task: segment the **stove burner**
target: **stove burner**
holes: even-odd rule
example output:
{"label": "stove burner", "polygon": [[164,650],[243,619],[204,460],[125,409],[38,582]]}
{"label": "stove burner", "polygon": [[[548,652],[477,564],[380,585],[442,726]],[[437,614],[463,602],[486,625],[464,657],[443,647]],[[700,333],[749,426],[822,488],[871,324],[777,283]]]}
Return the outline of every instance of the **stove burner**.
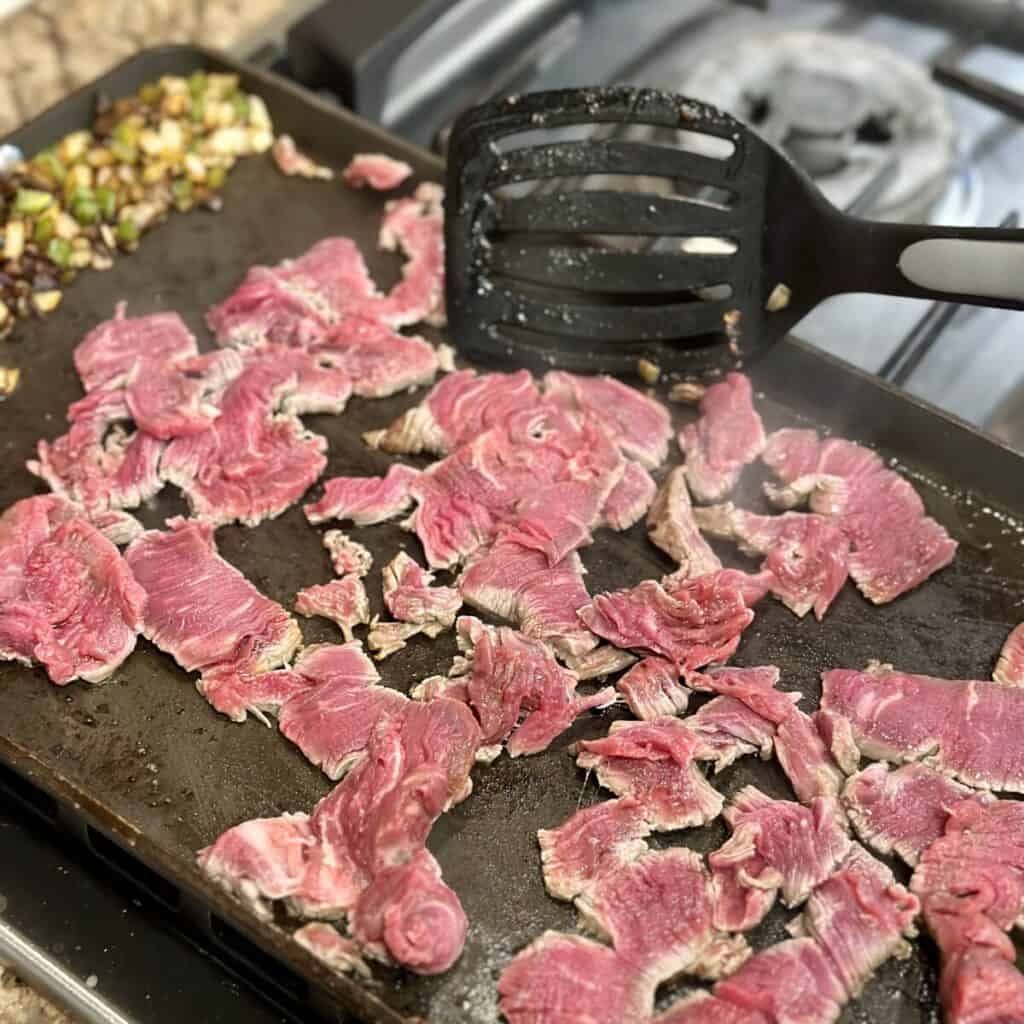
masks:
{"label": "stove burner", "polygon": [[889,183],[866,212],[875,217],[898,220],[924,219],[953,176],[955,156],[955,125],[942,92],[920,67],[888,48],[856,38],[813,32],[786,31],[733,40],[705,56],[674,86],[680,92],[718,105],[751,123],[764,138],[787,151],[839,208],[848,208],[887,168],[896,167]]}

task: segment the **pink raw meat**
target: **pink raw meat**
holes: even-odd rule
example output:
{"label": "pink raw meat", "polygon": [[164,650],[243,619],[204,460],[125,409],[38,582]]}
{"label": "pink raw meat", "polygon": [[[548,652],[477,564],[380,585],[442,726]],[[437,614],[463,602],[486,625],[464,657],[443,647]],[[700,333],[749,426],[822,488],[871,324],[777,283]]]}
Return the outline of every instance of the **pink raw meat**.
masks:
{"label": "pink raw meat", "polygon": [[721,570],[721,563],[701,534],[691,503],[684,467],[679,466],[670,471],[659,489],[647,519],[651,541],[679,563],[678,575],[682,579],[690,579]]}
{"label": "pink raw meat", "polygon": [[[646,854],[599,878],[591,889],[576,899],[576,904],[587,926],[610,939],[616,952],[637,970],[640,982],[649,986],[651,1000],[658,984],[695,967],[716,936],[712,920],[713,890],[701,857],[691,850],[676,848]],[[730,972],[741,964],[750,950],[742,942],[733,945],[733,954],[729,961],[718,964],[718,969]]]}
{"label": "pink raw meat", "polygon": [[786,907],[794,907],[805,901],[813,889],[831,875],[850,848],[844,817],[837,802],[830,798],[816,798],[807,807],[787,801],[771,799],[753,786],[746,786],[723,811],[732,831],[730,839],[708,857],[716,892],[715,926],[724,931],[745,931],[760,922],[772,905],[778,890]]}
{"label": "pink raw meat", "polygon": [[680,431],[678,441],[686,457],[685,466],[686,478],[695,497],[702,502],[719,501],[733,489],[744,466],[753,461],[765,448],[765,437],[760,417],[754,408],[751,384],[745,375],[734,372],[726,375],[724,380],[708,388],[700,401],[700,418]]}
{"label": "pink raw meat", "polygon": [[718,983],[713,990],[716,997],[752,1014],[764,1014],[762,1019],[777,1024],[832,1024],[839,1015],[841,1006],[847,997],[828,956],[815,941],[808,938],[796,938],[769,946],[748,960],[735,975]]}
{"label": "pink raw meat", "polygon": [[474,608],[516,623],[525,635],[548,642],[556,652],[567,658],[581,658],[596,647],[598,640],[581,622],[577,612],[592,600],[583,581],[583,566],[574,553],[552,567],[542,553],[509,540],[502,540],[471,562],[457,582],[464,601]]}
{"label": "pink raw meat", "polygon": [[331,925],[321,922],[312,922],[295,931],[292,937],[295,942],[333,970],[342,973],[354,973],[366,978],[370,978],[370,970],[360,955],[356,944],[343,936]]}
{"label": "pink raw meat", "polygon": [[789,508],[809,497],[812,511],[834,517],[851,544],[850,573],[860,590],[874,603],[886,603],[917,586],[952,560],[957,546],[942,526],[926,516],[922,501],[910,483],[894,471],[885,467],[879,455],[849,441],[838,439],[819,441],[812,431],[780,430],[770,437],[764,459],[785,486],[766,485],[770,499]]}
{"label": "pink raw meat", "polygon": [[595,633],[617,646],[661,655],[674,663],[682,673],[715,662],[725,662],[736,650],[741,634],[753,619],[740,591],[732,581],[718,573],[673,586],[671,594],[655,581],[647,580],[631,589],[598,595],[579,611],[580,618]]}
{"label": "pink raw meat", "polygon": [[445,455],[494,427],[503,427],[513,415],[540,403],[540,394],[529,372],[477,374],[476,370],[466,369],[450,374],[437,383],[422,402],[402,415],[388,429],[367,435],[367,441],[387,452],[415,454],[425,451],[438,455]]}
{"label": "pink raw meat", "polygon": [[541,752],[580,715],[591,708],[606,706],[614,701],[614,690],[606,688],[586,697],[576,694],[577,678],[561,666],[543,644],[505,627],[488,627],[475,618],[463,616],[457,622],[460,648],[471,662],[465,682],[465,697],[480,722],[485,746],[505,743],[511,757]]}
{"label": "pink raw meat", "polygon": [[138,428],[155,437],[163,439],[201,432],[216,418],[217,410],[207,399],[206,389],[200,375],[189,373],[184,364],[198,353],[195,339],[176,313],[163,313],[128,319],[124,317],[125,305],[119,302],[115,317],[93,329],[76,348],[74,355],[76,367],[87,391],[100,387],[125,390],[124,400]]}
{"label": "pink raw meat", "polygon": [[184,669],[206,671],[216,668],[231,668],[247,672],[260,672],[277,667],[289,659],[303,639],[296,623],[281,606],[262,595],[242,574],[217,554],[211,529],[195,522],[176,520],[167,532],[147,531],[126,550],[125,558],[147,597],[142,632],[156,646],[172,656]]}
{"label": "pink raw meat", "polygon": [[363,545],[355,541],[338,529],[325,531],[322,540],[323,546],[328,550],[335,573],[341,576],[352,574],[364,578],[372,568],[373,558],[369,550]]}
{"label": "pink raw meat", "polygon": [[564,660],[568,668],[575,673],[580,681],[606,677],[629,667],[638,659],[633,655],[605,643],[578,657],[567,656]]}
{"label": "pink raw meat", "polygon": [[311,829],[309,815],[300,813],[247,821],[228,830],[213,845],[199,852],[199,865],[208,876],[248,904],[261,918],[270,918],[270,910],[266,901],[284,898],[295,892],[305,878],[309,853],[316,843],[316,838]]}
{"label": "pink raw meat", "polygon": [[[305,294],[292,286],[270,268],[255,266],[249,270],[239,288],[223,302],[209,310],[205,320],[220,344],[243,348],[254,347],[269,343],[302,347],[322,339],[329,327],[332,314],[314,296]],[[338,263],[362,289],[373,289],[358,249],[349,239],[340,239],[345,258]]]}
{"label": "pink raw meat", "polygon": [[969,788],[923,764],[909,764],[893,769],[883,763],[874,763],[848,780],[842,798],[847,815],[860,838],[878,852],[886,855],[895,853],[912,866],[916,865],[923,851],[943,834],[948,816],[954,806],[974,794]]}
{"label": "pink raw meat", "polygon": [[355,395],[371,398],[385,397],[432,382],[438,370],[437,352],[419,336],[406,336],[375,320],[355,315],[346,317],[328,331],[311,350],[331,356],[352,379]]}
{"label": "pink raw meat", "polygon": [[619,796],[634,798],[642,804],[646,820],[656,832],[704,825],[719,815],[723,802],[721,795],[709,785],[695,764],[698,740],[683,722],[673,717],[645,723],[615,722],[606,738],[578,743],[577,765],[585,769],[594,769],[601,784]]}
{"label": "pink raw meat", "polygon": [[391,959],[417,973],[425,975],[439,974],[449,969],[462,952],[468,927],[468,921],[457,896],[442,880],[440,868],[432,854],[421,848],[408,861],[380,870],[362,895],[353,913],[353,933],[358,942],[371,953],[381,959]]}
{"label": "pink raw meat", "polygon": [[382,583],[384,603],[396,620],[417,625],[429,637],[434,638],[453,626],[462,601],[459,591],[453,588],[433,585],[434,576],[402,551],[382,571]]}
{"label": "pink raw meat", "polygon": [[407,698],[396,691],[375,684],[377,676],[368,659],[359,651],[359,657],[371,666],[363,677],[335,678],[320,683],[289,699],[282,708],[279,717],[281,733],[297,746],[314,766],[320,767],[331,780],[339,780],[364,756],[374,729],[383,719],[404,714]]}
{"label": "pink raw meat", "polygon": [[418,470],[395,463],[389,468],[385,477],[336,477],[324,482],[324,496],[314,503],[304,506],[306,517],[311,523],[319,523],[329,519],[350,520],[357,525],[369,525],[385,521],[404,512],[411,505],[410,488],[419,475]]}
{"label": "pink raw meat", "polygon": [[1002,647],[993,676],[995,681],[1012,686],[1019,686],[1024,685],[1024,623],[1013,629]]}
{"label": "pink raw meat", "polygon": [[830,960],[834,974],[840,982],[848,998],[857,997],[874,970],[893,955],[905,959],[911,951],[904,937],[916,935],[914,921],[920,909],[918,900],[901,885],[897,884],[891,871],[857,844],[853,844],[839,869],[815,888],[799,921],[799,932],[814,939]]}
{"label": "pink raw meat", "polygon": [[849,541],[840,526],[826,517],[792,512],[779,516],[758,516],[727,504],[696,509],[695,517],[699,527],[711,536],[737,541],[745,554],[767,556],[762,566],[762,574],[767,573],[768,587],[800,618],[813,608],[817,619],[821,619],[847,579],[849,558]]}
{"label": "pink raw meat", "polygon": [[543,551],[552,565],[576,546],[589,540],[589,528],[598,524],[601,507],[623,472],[624,462],[609,438],[593,424],[551,407],[537,407],[512,416],[502,427],[493,427],[425,471],[412,487],[418,506],[411,520],[432,567],[449,568],[492,541],[500,527],[506,527],[517,543]]}
{"label": "pink raw meat", "polygon": [[695,673],[687,677],[687,681],[695,689],[734,698],[741,701],[764,720],[776,725],[780,723],[790,715],[800,698],[798,693],[775,690],[780,677],[779,669],[774,666],[742,667],[724,666],[710,669],[703,673]]}
{"label": "pink raw meat", "polygon": [[374,190],[383,191],[397,188],[414,172],[409,164],[381,153],[362,153],[354,156],[346,167],[342,176],[346,183],[357,188],[367,185]]}
{"label": "pink raw meat", "polygon": [[889,666],[871,665],[865,672],[837,669],[823,673],[822,708],[848,720],[858,747],[866,757],[892,761],[913,761],[927,759],[927,763],[969,785],[984,789],[1024,791],[1024,755],[1018,739],[1024,732],[1024,690],[989,681],[948,680],[893,671]]}
{"label": "pink raw meat", "polygon": [[705,704],[693,715],[685,719],[685,724],[698,736],[699,744],[696,756],[699,760],[713,761],[715,773],[729,766],[742,755],[758,754],[763,761],[771,757],[775,732],[774,725],[756,713],[740,700],[727,696],[718,696]]}
{"label": "pink raw meat", "polygon": [[116,548],[64,500],[52,495],[26,498],[9,507],[0,518],[0,659],[42,663],[53,682],[61,686],[77,678],[97,683],[109,677],[133,650],[142,624],[145,594]]}
{"label": "pink raw meat", "polygon": [[565,408],[577,411],[596,420],[615,441],[624,455],[650,470],[657,469],[667,456],[671,425],[669,413],[663,405],[620,381],[608,376],[582,376],[560,371],[551,371],[545,375],[543,383],[545,396]]}
{"label": "pink raw meat", "polygon": [[607,946],[589,939],[548,931],[516,956],[503,972],[498,982],[499,1010],[509,1024],[543,1024],[559,1022],[586,1024],[621,1024],[646,1021],[652,1010],[649,986],[644,985],[634,966]]}
{"label": "pink raw meat", "polygon": [[655,496],[657,485],[645,468],[638,462],[627,460],[622,476],[605,501],[602,511],[603,520],[613,529],[620,531],[626,530],[641,520],[648,511]]}
{"label": "pink raw meat", "polygon": [[319,616],[327,618],[336,623],[344,635],[347,643],[354,639],[353,626],[369,622],[369,606],[366,591],[361,579],[354,574],[333,580],[326,584],[307,587],[296,595],[295,610],[306,617]]}
{"label": "pink raw meat", "polygon": [[680,715],[686,710],[690,693],[679,681],[677,670],[673,664],[661,658],[648,657],[636,664],[618,680],[616,687],[635,716],[643,720]]}
{"label": "pink raw meat", "polygon": [[121,424],[131,419],[123,390],[99,388],[73,404],[68,408],[69,431],[52,442],[40,440],[37,447],[38,459],[26,462],[28,470],[44,480],[54,493],[84,507],[90,516],[112,509],[135,508],[156,494],[162,486],[158,468],[164,443],[142,432],[127,433]]}
{"label": "pink raw meat", "polygon": [[326,465],[326,439],[306,431],[294,413],[317,411],[341,411],[351,389],[348,375],[324,356],[269,345],[246,356],[244,371],[228,385],[220,402],[221,414],[208,431],[188,438],[178,438],[169,445],[160,463],[161,476],[182,488],[195,515],[216,524],[239,521],[251,526],[281,513],[311,487]]}
{"label": "pink raw meat", "polygon": [[[338,917],[349,911],[353,936],[374,956],[393,959],[419,973],[438,973],[450,967],[461,951],[467,924],[456,896],[442,884],[435,862],[423,846],[437,815],[470,792],[469,773],[480,735],[470,711],[455,701],[436,700],[427,705],[405,701],[404,712],[379,719],[369,737],[366,754],[335,789],[318,804],[311,816],[293,815],[235,826],[199,854],[199,866],[230,890],[249,899],[262,913],[269,913],[265,900],[286,898],[293,911],[303,916]],[[255,831],[257,843],[246,841]]]}
{"label": "pink raw meat", "polygon": [[654,1018],[652,1024],[769,1024],[769,1018],[758,1011],[737,1006],[703,991],[697,990],[672,1004],[665,1012]]}
{"label": "pink raw meat", "polygon": [[577,812],[559,828],[538,831],[545,885],[550,895],[563,900],[571,900],[590,889],[598,879],[646,853],[648,849],[645,840],[652,828],[645,820],[643,803],[629,797],[603,801]]}

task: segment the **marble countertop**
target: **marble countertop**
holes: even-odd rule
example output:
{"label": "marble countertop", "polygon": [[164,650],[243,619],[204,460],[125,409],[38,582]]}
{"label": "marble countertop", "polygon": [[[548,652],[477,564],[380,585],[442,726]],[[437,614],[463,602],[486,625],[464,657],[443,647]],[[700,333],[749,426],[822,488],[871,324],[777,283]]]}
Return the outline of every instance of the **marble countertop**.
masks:
{"label": "marble countertop", "polygon": [[150,46],[175,42],[195,42],[242,55],[270,38],[311,4],[306,0],[34,0],[28,6],[0,20],[0,38],[5,42],[5,56],[0,72],[0,136],[13,129],[77,87],[93,79],[133,53]]}

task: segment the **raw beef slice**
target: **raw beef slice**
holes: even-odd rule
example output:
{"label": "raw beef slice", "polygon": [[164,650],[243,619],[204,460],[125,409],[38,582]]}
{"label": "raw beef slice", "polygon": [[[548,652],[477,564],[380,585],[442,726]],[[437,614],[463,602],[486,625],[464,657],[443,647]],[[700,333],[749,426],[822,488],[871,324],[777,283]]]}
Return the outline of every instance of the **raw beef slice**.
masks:
{"label": "raw beef slice", "polygon": [[78,678],[97,683],[109,677],[134,649],[138,632],[142,628],[146,594],[115,547],[70,504],[55,496],[38,496],[14,503],[0,518],[0,660],[37,661],[44,666],[52,682],[62,685]]}

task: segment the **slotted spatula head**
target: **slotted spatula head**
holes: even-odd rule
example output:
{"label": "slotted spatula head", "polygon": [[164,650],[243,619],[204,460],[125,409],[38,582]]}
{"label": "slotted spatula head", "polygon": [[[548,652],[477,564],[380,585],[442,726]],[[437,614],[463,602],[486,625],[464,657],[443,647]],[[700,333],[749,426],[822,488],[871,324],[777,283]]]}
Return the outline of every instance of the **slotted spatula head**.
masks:
{"label": "slotted spatula head", "polygon": [[496,101],[467,112],[457,121],[450,140],[446,206],[447,302],[453,340],[476,360],[514,362],[540,370],[553,365],[584,372],[630,372],[643,358],[676,375],[700,375],[746,361],[779,339],[825,297],[846,292],[869,292],[1024,309],[1024,233],[1019,230],[879,223],[852,217],[834,208],[805,175],[746,126],[709,105],[654,90],[619,87],[539,93]]}
{"label": "slotted spatula head", "polygon": [[[479,360],[509,359],[539,368],[555,365],[582,371],[629,372],[643,357],[669,371],[698,374],[732,365],[769,340],[765,318],[779,319],[770,336],[779,336],[793,321],[785,315],[786,282],[772,279],[772,268],[763,266],[762,239],[766,201],[785,202],[785,196],[769,197],[766,178],[771,160],[783,160],[736,119],[704,104],[653,90],[620,87],[548,92],[496,101],[465,113],[455,125],[449,148],[446,221],[448,315],[456,343]],[[642,142],[629,136],[636,125],[650,127]]]}

